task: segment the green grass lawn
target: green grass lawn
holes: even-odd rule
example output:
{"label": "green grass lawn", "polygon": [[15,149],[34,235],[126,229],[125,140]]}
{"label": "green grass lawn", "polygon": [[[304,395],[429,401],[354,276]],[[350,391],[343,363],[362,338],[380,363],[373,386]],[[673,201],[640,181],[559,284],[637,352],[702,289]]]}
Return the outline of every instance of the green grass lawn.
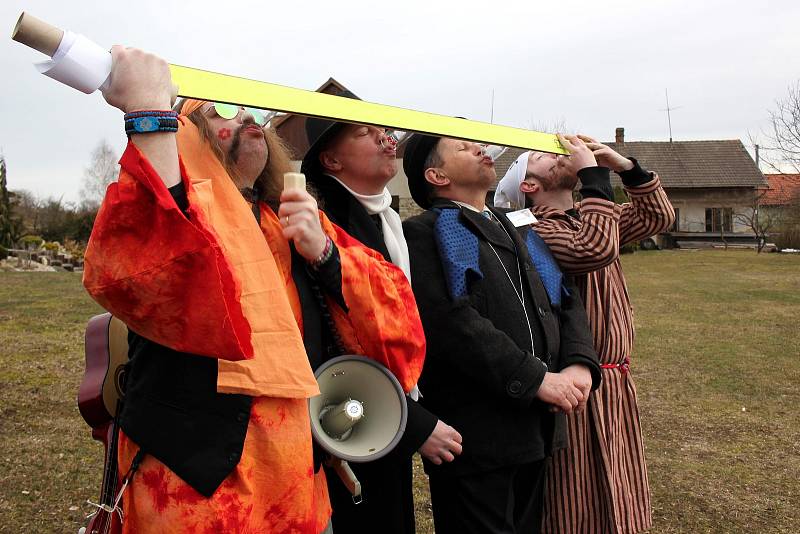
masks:
{"label": "green grass lawn", "polygon": [[[795,386],[800,380],[800,257],[733,251],[639,252],[623,259],[635,311],[637,338],[632,370],[639,391],[653,496],[656,533],[687,533],[796,532],[800,523],[800,397]],[[102,466],[102,446],[93,440],[78,412],[75,398],[83,370],[83,333],[87,318],[100,311],[82,290],[79,273],[5,273],[0,273],[0,532],[75,532],[90,509],[84,500],[97,498]],[[418,533],[432,532],[427,490],[421,468],[417,465]]]}

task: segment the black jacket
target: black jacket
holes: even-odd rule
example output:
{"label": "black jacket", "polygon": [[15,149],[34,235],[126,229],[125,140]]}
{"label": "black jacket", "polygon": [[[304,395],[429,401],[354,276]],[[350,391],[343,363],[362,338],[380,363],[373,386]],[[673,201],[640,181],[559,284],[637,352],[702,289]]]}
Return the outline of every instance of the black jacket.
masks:
{"label": "black jacket", "polygon": [[[452,301],[447,291],[444,273],[434,235],[434,225],[439,213],[429,211],[405,221],[404,230],[410,250],[413,286],[428,343],[428,350],[420,385],[424,395],[422,402],[459,431],[463,438],[463,452],[454,462],[436,466],[426,463],[426,471],[441,474],[466,474],[539,460],[566,443],[565,419],[562,414],[554,415],[535,396],[547,370],[555,372],[575,363],[587,365],[591,371],[595,388],[599,385],[600,371],[584,308],[573,281],[564,279],[571,296],[563,299],[560,309],[551,307],[546,291],[530,259],[524,241],[501,211],[493,210],[503,227],[468,209],[459,208],[462,221],[479,239],[479,264],[484,278],[468,285],[468,296]],[[532,330],[535,356],[531,354],[530,331],[517,295],[508,278],[520,289],[519,273],[522,273],[525,308]],[[433,207],[459,207],[442,199],[435,201]]]}
{"label": "black jacket", "polygon": [[[350,534],[413,534],[415,530],[411,458],[430,435],[438,422],[438,418],[407,396],[408,415],[405,433],[395,449],[385,457],[373,462],[361,464],[350,464],[362,484],[363,502],[356,506],[339,481],[336,474],[327,469],[331,502],[333,507],[333,527],[335,532],[344,532]],[[315,186],[321,207],[332,221],[366,246],[380,253],[387,261],[391,261],[382,233],[379,221],[369,215],[360,202],[335,180],[325,175],[311,175],[308,180]]]}
{"label": "black jacket", "polygon": [[[334,179],[324,175],[311,175],[309,180],[315,188],[320,202],[320,206],[329,218],[333,222],[366,246],[382,254],[386,261],[391,261],[378,221],[369,215],[361,203]],[[438,421],[437,417],[412,399],[408,398],[408,418],[405,433],[398,445],[396,455],[411,456],[429,437]]]}

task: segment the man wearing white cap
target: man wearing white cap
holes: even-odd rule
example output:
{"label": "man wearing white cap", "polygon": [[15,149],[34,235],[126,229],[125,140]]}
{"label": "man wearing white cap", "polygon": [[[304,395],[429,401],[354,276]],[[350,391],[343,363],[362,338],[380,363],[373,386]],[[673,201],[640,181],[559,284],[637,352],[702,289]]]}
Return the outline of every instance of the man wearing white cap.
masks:
{"label": "man wearing white cap", "polygon": [[[610,532],[615,533],[635,533],[649,528],[652,523],[650,499],[635,387],[629,372],[634,333],[630,302],[618,255],[620,247],[666,230],[674,222],[674,211],[656,175],[643,170],[636,160],[623,157],[609,147],[585,136],[559,136],[563,146],[571,152],[568,158],[540,152],[525,152],[515,161],[499,184],[495,196],[495,204],[517,207],[530,206],[537,220],[532,226],[547,244],[564,272],[577,275],[576,280],[587,311],[595,345],[604,372],[600,388],[590,394],[585,412],[568,415],[569,448],[555,452],[548,474],[541,532],[576,533]],[[608,169],[617,172],[631,201],[621,205],[615,204]],[[578,205],[573,202],[573,191],[580,178],[582,200]]]}

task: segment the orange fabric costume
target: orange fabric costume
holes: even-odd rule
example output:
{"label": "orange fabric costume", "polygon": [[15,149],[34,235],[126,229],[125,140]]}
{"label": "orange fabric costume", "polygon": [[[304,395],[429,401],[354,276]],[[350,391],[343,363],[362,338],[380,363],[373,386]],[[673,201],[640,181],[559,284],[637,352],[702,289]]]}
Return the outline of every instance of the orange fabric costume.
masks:
{"label": "orange fabric costume", "polygon": [[[124,532],[261,532],[317,534],[325,527],[331,514],[323,470],[315,475],[307,398],[319,393],[302,344],[302,316],[298,294],[291,275],[291,254],[275,213],[263,203],[260,229],[249,207],[190,120],[180,116],[178,139],[182,178],[190,204],[186,216],[179,210],[164,184],[132,142],[122,157],[119,182],[110,186],[97,218],[85,259],[84,283],[91,296],[142,336],[176,350],[218,358],[217,392],[252,395],[253,402],[241,460],[210,499],[202,496],[154,457],[146,456],[124,496]],[[342,268],[342,291],[348,310],[328,301],[335,323],[349,351],[370,356],[390,368],[407,391],[416,383],[422,368],[425,349],[423,332],[412,291],[401,271],[333,225],[321,214],[323,229],[338,246]],[[130,466],[138,446],[121,433],[118,457],[122,474]]]}

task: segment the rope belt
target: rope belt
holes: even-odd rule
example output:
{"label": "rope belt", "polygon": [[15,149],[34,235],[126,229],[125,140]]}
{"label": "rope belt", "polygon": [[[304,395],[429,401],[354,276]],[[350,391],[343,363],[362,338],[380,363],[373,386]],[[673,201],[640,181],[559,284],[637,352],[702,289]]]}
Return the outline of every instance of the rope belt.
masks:
{"label": "rope belt", "polygon": [[601,364],[601,369],[618,369],[624,374],[629,373],[630,369],[630,359],[626,356],[622,363]]}

